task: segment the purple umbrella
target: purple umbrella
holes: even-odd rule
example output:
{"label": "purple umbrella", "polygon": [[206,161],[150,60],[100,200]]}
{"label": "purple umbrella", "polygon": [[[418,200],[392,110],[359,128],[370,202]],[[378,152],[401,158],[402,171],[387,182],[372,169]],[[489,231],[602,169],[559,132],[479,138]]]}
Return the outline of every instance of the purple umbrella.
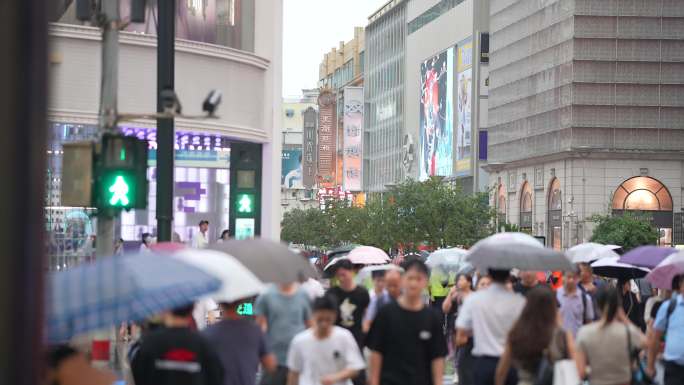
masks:
{"label": "purple umbrella", "polygon": [[662,247],[647,245],[649,246],[640,246],[624,254],[619,260],[619,262],[647,268],[651,269],[655,267],[670,255],[677,252],[675,248]]}
{"label": "purple umbrella", "polygon": [[664,289],[672,289],[672,282],[674,277],[678,275],[684,274],[684,253],[677,253],[679,254],[670,255],[646,276],[646,280],[651,283],[654,287]]}

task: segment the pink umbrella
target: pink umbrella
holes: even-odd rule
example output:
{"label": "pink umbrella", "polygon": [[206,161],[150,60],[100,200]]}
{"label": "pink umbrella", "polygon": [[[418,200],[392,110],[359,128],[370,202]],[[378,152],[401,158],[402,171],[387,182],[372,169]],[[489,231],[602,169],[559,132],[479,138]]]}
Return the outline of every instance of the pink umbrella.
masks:
{"label": "pink umbrella", "polygon": [[347,255],[347,259],[349,259],[353,264],[372,265],[381,264],[385,264],[390,261],[390,257],[382,250],[378,248],[370,246],[360,246],[355,248]]}
{"label": "pink umbrella", "polygon": [[654,287],[664,289],[672,289],[672,282],[674,277],[678,275],[684,274],[684,252],[670,255],[659,264],[646,276],[646,280],[651,283]]}
{"label": "pink umbrella", "polygon": [[187,248],[187,246],[181,243],[173,242],[161,242],[150,245],[150,250],[160,252],[166,252],[173,253]]}

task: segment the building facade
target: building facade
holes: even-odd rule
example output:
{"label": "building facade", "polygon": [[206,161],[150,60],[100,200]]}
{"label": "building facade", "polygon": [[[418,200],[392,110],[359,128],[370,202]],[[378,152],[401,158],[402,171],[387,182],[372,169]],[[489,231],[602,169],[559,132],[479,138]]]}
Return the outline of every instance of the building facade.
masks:
{"label": "building facade", "polygon": [[491,0],[490,19],[491,44],[490,67],[488,170],[492,172],[490,182],[499,218],[536,235],[546,237],[547,244],[561,250],[589,239],[593,228],[591,215],[639,211],[648,214],[660,232],[660,244],[684,244],[681,213],[684,167],[684,0],[629,1],[623,0],[565,0],[539,1]]}
{"label": "building facade", "polygon": [[405,104],[405,84],[407,21],[407,0],[391,0],[369,17],[366,29],[365,80],[364,79],[365,116],[363,146],[363,187],[365,191],[376,192],[385,190],[387,186],[403,181],[405,173],[402,168],[402,149],[405,130],[404,108]]}
{"label": "building facade", "polygon": [[[340,42],[338,47],[325,54],[323,60],[319,66],[319,85],[324,95],[330,94],[332,99],[326,96],[321,99],[325,101],[327,106],[319,106],[319,111],[327,112],[328,108],[333,108],[332,137],[330,143],[320,143],[321,146],[330,146],[334,148],[332,159],[334,166],[331,172],[319,176],[320,187],[328,188],[335,188],[339,187],[343,190],[357,192],[361,190],[362,172],[361,161],[363,147],[358,145],[358,150],[351,155],[358,159],[358,166],[353,170],[349,170],[349,160],[350,154],[349,145],[350,139],[349,130],[345,131],[345,120],[349,115],[345,108],[349,109],[350,103],[356,105],[354,115],[363,114],[363,95],[357,95],[359,87],[363,87],[364,82],[365,50],[365,35],[363,27],[354,27],[354,39],[347,42]],[[361,139],[363,132],[363,128],[358,126],[353,139]],[[327,124],[320,124],[318,130],[327,130]],[[328,138],[328,132],[318,134],[323,138]],[[319,154],[326,156],[327,150],[319,150]],[[354,100],[347,100],[354,93]],[[332,106],[327,105],[328,102],[332,102]],[[351,87],[355,91],[348,91]],[[349,183],[352,178],[354,183]],[[362,119],[359,125],[363,123]]]}
{"label": "building facade", "polygon": [[[210,219],[210,238],[216,239],[228,225],[230,184],[229,179],[231,143],[255,143],[261,146],[261,203],[261,236],[278,239],[280,229],[281,139],[282,39],[282,1],[261,2],[252,0],[209,0],[201,2],[178,2],[175,88],[186,115],[201,115],[202,102],[211,89],[223,91],[223,100],[217,112],[218,119],[199,120],[175,119],[176,147],[174,202],[174,229],[181,241],[190,241],[196,233],[199,220]],[[59,195],[62,145],[69,141],[92,140],[97,136],[101,58],[101,31],[75,20],[75,3],[71,3],[63,12],[52,16],[55,21],[50,27],[50,51],[49,74],[51,83],[48,110],[51,142],[49,146],[50,170],[46,206],[46,223],[50,239],[51,269],[61,268],[85,258],[97,224],[88,209],[62,207]],[[156,4],[147,7],[147,22],[143,24],[128,24],[120,34],[120,49],[118,109],[122,113],[148,113],[156,111],[156,39],[155,32]],[[156,233],[155,205],[156,189],[156,132],[154,119],[120,123],[121,132],[149,140],[149,209],[123,212],[117,223],[117,233],[127,242],[139,241],[142,233]],[[122,4],[122,18],[126,19],[130,11]]]}
{"label": "building facade", "polygon": [[480,163],[486,161],[486,152],[480,152],[480,137],[486,142],[487,121],[489,1],[469,0],[410,0],[407,6],[407,21],[404,117],[406,132],[398,146],[402,151],[403,176],[418,180],[424,180],[432,176],[441,176],[447,181],[458,182],[466,192],[486,191],[488,187],[486,172],[480,167]]}
{"label": "building facade", "polygon": [[[307,129],[306,125],[313,121],[317,118],[317,102],[319,93],[318,89],[303,90],[303,96],[299,98],[287,98],[283,99],[282,131],[281,195],[282,217],[286,212],[295,209],[304,209],[318,206],[315,196],[315,186],[312,185],[310,176],[314,171],[309,169],[309,164],[313,163],[315,155],[316,137],[311,135],[316,131]],[[313,111],[314,120],[308,116]]]}

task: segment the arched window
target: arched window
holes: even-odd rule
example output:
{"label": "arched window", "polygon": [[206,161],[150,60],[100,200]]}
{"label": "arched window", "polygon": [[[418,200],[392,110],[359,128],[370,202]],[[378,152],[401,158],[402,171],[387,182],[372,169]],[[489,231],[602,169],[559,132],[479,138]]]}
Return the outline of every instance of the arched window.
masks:
{"label": "arched window", "polygon": [[668,190],[662,183],[655,179],[650,177],[639,176],[628,179],[619,186],[613,195],[612,206],[613,210],[620,210],[659,211],[672,211],[673,207],[672,198]]}
{"label": "arched window", "polygon": [[547,224],[548,232],[548,245],[557,250],[561,250],[562,246],[562,197],[560,181],[558,178],[554,178],[549,185],[548,196]]}
{"label": "arched window", "polygon": [[530,186],[528,182],[524,182],[524,183],[521,189],[520,202],[520,225],[521,231],[532,232],[532,207],[533,203],[532,198],[532,191]]}
{"label": "arched window", "polygon": [[549,206],[549,210],[562,210],[562,202],[560,186],[560,181],[555,177],[550,185],[549,196],[549,200],[548,204]]}
{"label": "arched window", "polygon": [[500,184],[498,188],[497,199],[497,213],[506,215],[506,193],[503,184]]}

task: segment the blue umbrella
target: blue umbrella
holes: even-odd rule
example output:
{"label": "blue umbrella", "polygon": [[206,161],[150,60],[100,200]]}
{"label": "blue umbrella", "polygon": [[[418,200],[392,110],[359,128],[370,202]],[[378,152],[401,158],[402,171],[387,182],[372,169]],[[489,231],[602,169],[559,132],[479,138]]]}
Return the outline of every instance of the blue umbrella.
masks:
{"label": "blue umbrella", "polygon": [[63,342],[78,334],[119,324],[128,321],[137,321],[166,310],[189,304],[202,295],[218,290],[222,283],[219,279],[189,264],[168,256],[148,253],[143,254],[104,258],[90,264],[84,264],[70,270],[50,274],[47,293],[47,335],[50,342]]}
{"label": "blue umbrella", "polygon": [[677,252],[677,249],[666,247],[661,247],[650,245],[638,247],[624,254],[619,260],[619,262],[652,269],[656,267],[660,263],[669,256]]}

